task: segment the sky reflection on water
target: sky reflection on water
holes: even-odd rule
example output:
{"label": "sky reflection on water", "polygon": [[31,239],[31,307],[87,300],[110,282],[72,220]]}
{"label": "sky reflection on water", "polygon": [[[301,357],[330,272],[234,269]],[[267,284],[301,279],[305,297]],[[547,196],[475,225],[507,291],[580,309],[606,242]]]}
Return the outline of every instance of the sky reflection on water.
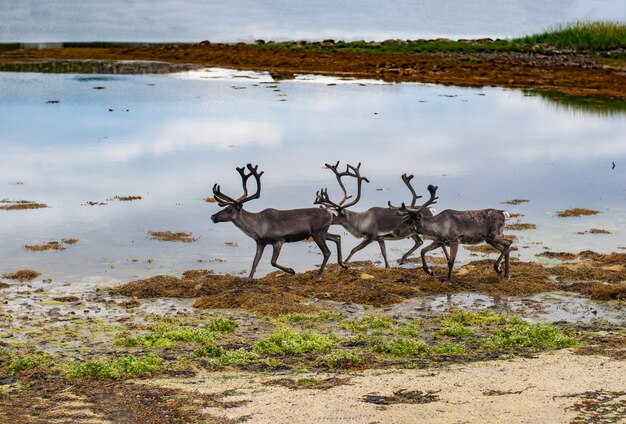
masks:
{"label": "sky reflection on water", "polygon": [[[225,192],[239,195],[240,181],[234,168],[251,161],[264,170],[262,197],[246,206],[254,212],[267,207],[286,208],[311,207],[316,189],[327,185],[336,196],[333,175],[322,169],[324,162],[362,162],[362,172],[370,178],[357,209],[406,200],[407,193],[399,177],[404,171],[415,174],[415,187],[422,193],[429,182],[440,186],[438,210],[495,207],[526,214],[522,221],[538,224],[538,230],[518,233],[521,256],[527,260],[542,249],[537,240],[554,250],[613,250],[624,245],[626,144],[626,114],[604,115],[554,107],[550,100],[516,91],[491,88],[476,89],[416,84],[387,84],[321,79],[273,82],[269,75],[207,70],[170,75],[85,77],[74,75],[0,73],[0,147],[4,161],[0,174],[0,198],[25,199],[47,203],[51,208],[32,211],[13,211],[0,213],[0,273],[31,267],[54,278],[75,281],[123,279],[208,267],[220,272],[239,272],[249,268],[255,244],[230,224],[212,224],[208,219],[219,207],[204,202],[214,181],[221,183]],[[316,246],[298,242],[282,249],[281,262],[302,272],[320,261]],[[62,252],[25,252],[23,245],[76,236],[82,242]],[[196,243],[180,244],[148,240],[147,231],[190,231],[200,239]],[[587,207],[601,210],[603,214],[587,218],[556,219],[553,212],[571,207]],[[141,195],[145,199],[127,203],[110,200],[106,206],[80,206],[88,201],[104,201],[116,195]],[[390,258],[396,260],[411,243],[399,242],[389,244]],[[592,227],[610,230],[612,235],[574,235]],[[378,258],[378,249],[372,245],[354,259]],[[528,198],[530,202],[516,207],[499,203],[509,198]],[[268,253],[259,266],[260,275],[271,270]],[[344,253],[358,242],[346,235]],[[225,241],[236,241],[240,247],[224,246]],[[464,250],[461,261],[469,258]]]}

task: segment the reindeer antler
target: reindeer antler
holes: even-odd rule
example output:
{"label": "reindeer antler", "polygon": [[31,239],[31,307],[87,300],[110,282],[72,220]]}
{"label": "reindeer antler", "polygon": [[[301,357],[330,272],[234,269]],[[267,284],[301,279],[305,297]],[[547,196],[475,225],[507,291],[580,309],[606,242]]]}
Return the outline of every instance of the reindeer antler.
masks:
{"label": "reindeer antler", "polygon": [[439,187],[429,184],[427,188],[430,194],[429,200],[420,206],[416,208],[412,207],[414,206],[408,207],[404,204],[406,203],[402,203],[401,207],[397,207],[392,205],[390,201],[388,202],[389,208],[403,212],[419,213],[426,208],[431,205],[437,203],[436,200],[439,198],[435,195],[438,188]]}
{"label": "reindeer antler", "polygon": [[[246,202],[260,197],[261,185],[260,179],[264,172],[265,171],[258,172],[258,165],[252,166],[249,162],[246,166],[249,172],[247,174],[244,167],[237,167],[236,169],[242,178],[243,193],[237,200],[221,192],[220,185],[216,184],[213,187],[213,193],[215,198],[218,202],[219,206],[236,205],[236,204],[240,205]],[[247,181],[252,176],[254,176],[257,186],[256,192],[252,195],[248,197]]]}
{"label": "reindeer antler", "polygon": [[[364,181],[369,183],[369,179],[360,175],[360,170],[361,162],[355,167],[349,164],[346,165],[346,171],[340,172],[338,171],[339,161],[335,165],[325,164],[325,166],[335,174],[337,181],[344,194],[344,195],[341,201],[337,203],[331,201],[328,195],[327,189],[320,190],[317,194],[315,204],[320,204],[332,207],[338,210],[345,209],[354,205],[360,200],[362,183]],[[352,198],[352,196],[348,196],[345,186],[341,179],[346,176],[357,178],[357,195],[354,200],[347,204],[345,203],[347,200]]]}
{"label": "reindeer antler", "polygon": [[403,181],[410,191],[412,195],[412,199],[410,205],[410,207],[414,207],[417,199],[422,197],[423,196],[418,196],[415,191],[411,184],[411,181],[414,177],[414,175],[409,175],[409,177],[406,173],[401,176],[401,177]]}

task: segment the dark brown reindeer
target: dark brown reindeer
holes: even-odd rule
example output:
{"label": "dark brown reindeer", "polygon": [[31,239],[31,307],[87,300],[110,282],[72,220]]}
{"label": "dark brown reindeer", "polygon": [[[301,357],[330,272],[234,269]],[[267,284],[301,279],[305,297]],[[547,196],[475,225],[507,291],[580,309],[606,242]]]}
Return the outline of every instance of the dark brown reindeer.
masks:
{"label": "dark brown reindeer", "polygon": [[[335,175],[339,185],[343,192],[343,199],[337,203],[330,200],[327,189],[318,191],[315,203],[326,207],[334,212],[333,224],[342,226],[355,237],[365,239],[352,250],[344,263],[346,265],[353,255],[375,241],[379,244],[386,268],[389,267],[386,252],[385,240],[399,240],[411,237],[415,243],[413,247],[403,255],[399,261],[400,265],[406,263],[408,258],[423,242],[413,228],[413,224],[406,222],[392,209],[381,207],[375,207],[359,212],[347,210],[349,207],[353,206],[360,200],[363,181],[370,183],[367,178],[360,175],[360,163],[355,167],[348,164],[344,172],[338,172],[339,161],[335,165],[325,164]],[[353,196],[349,196],[342,180],[343,177],[352,177],[357,179],[357,195],[350,203],[345,202]],[[422,196],[417,196],[410,182],[413,177],[403,174],[402,179],[412,194],[411,207],[415,205],[416,200]],[[431,209],[426,208],[423,214],[432,215]],[[442,248],[447,257],[446,247]],[[392,234],[395,229],[396,233]]]}
{"label": "dark brown reindeer", "polygon": [[[260,197],[262,172],[258,172],[258,167],[247,163],[248,174],[244,167],[236,168],[241,176],[244,194],[238,198],[234,199],[222,193],[219,185],[215,184],[213,188],[213,194],[219,206],[226,208],[212,216],[211,220],[215,223],[230,221],[247,235],[256,241],[256,251],[249,277],[252,278],[265,248],[270,243],[273,247],[271,263],[274,267],[290,274],[295,274],[295,270],[280,265],[276,262],[280,253],[283,243],[296,242],[312,237],[323,253],[323,260],[315,279],[319,279],[331,254],[325,240],[330,240],[336,243],[338,252],[338,264],[345,268],[341,259],[341,239],[339,235],[329,234],[328,230],[332,222],[332,213],[326,210],[318,208],[310,208],[286,210],[266,209],[257,213],[248,212],[243,209],[243,204],[249,201]],[[247,181],[252,175],[255,179],[257,186],[256,192],[248,197]]]}
{"label": "dark brown reindeer", "polygon": [[[498,274],[502,274],[500,263],[505,258],[504,277],[509,279],[509,254],[512,241],[505,238],[503,232],[508,213],[502,210],[490,209],[461,211],[451,210],[445,210],[435,216],[427,216],[423,213],[429,205],[436,203],[436,196],[437,186],[429,185],[430,199],[419,208],[407,207],[403,204],[398,208],[389,204],[390,208],[403,217],[404,223],[410,223],[418,234],[432,239],[433,243],[421,250],[424,271],[432,276],[433,272],[426,262],[426,253],[439,247],[450,246],[450,254],[448,260],[448,275],[446,281],[450,282],[453,268],[459,244],[476,244],[485,242],[497,249],[501,253],[493,267]],[[398,227],[393,233],[401,231],[403,227]]]}

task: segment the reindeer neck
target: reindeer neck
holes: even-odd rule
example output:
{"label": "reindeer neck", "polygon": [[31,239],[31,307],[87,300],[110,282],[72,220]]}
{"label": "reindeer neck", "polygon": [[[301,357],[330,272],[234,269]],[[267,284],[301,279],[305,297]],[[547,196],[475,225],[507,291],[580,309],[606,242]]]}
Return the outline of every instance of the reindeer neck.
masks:
{"label": "reindeer neck", "polygon": [[237,217],[232,221],[234,225],[251,238],[256,239],[257,237],[257,232],[255,229],[256,225],[256,218],[257,213],[248,212],[242,209]]}

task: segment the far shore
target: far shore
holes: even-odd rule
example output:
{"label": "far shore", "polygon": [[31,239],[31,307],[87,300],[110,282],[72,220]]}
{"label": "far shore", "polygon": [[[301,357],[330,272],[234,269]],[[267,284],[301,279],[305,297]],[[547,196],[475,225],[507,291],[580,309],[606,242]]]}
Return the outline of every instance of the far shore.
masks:
{"label": "far shore", "polygon": [[[59,47],[37,49],[6,45],[0,50],[0,71],[32,70],[33,64],[44,64],[59,61],[93,60],[106,62],[125,61],[155,61],[173,64],[169,73],[192,67],[220,67],[269,72],[276,80],[293,78],[297,74],[316,74],[340,77],[376,79],[391,82],[413,82],[476,87],[493,86],[550,92],[578,96],[598,96],[623,101],[626,97],[626,64],[623,49],[598,52],[587,50],[559,48],[547,46],[525,48],[502,45],[502,40],[422,40],[414,41],[392,40],[382,43],[348,43],[330,40],[315,43],[299,42],[272,43],[261,40],[251,44],[216,44],[206,41],[195,44],[162,44],[134,45],[130,43],[72,43]],[[43,65],[41,72],[59,72],[48,70]],[[102,72],[97,69],[85,72]],[[161,69],[155,72],[169,72]],[[133,73],[131,66],[128,72]]]}

